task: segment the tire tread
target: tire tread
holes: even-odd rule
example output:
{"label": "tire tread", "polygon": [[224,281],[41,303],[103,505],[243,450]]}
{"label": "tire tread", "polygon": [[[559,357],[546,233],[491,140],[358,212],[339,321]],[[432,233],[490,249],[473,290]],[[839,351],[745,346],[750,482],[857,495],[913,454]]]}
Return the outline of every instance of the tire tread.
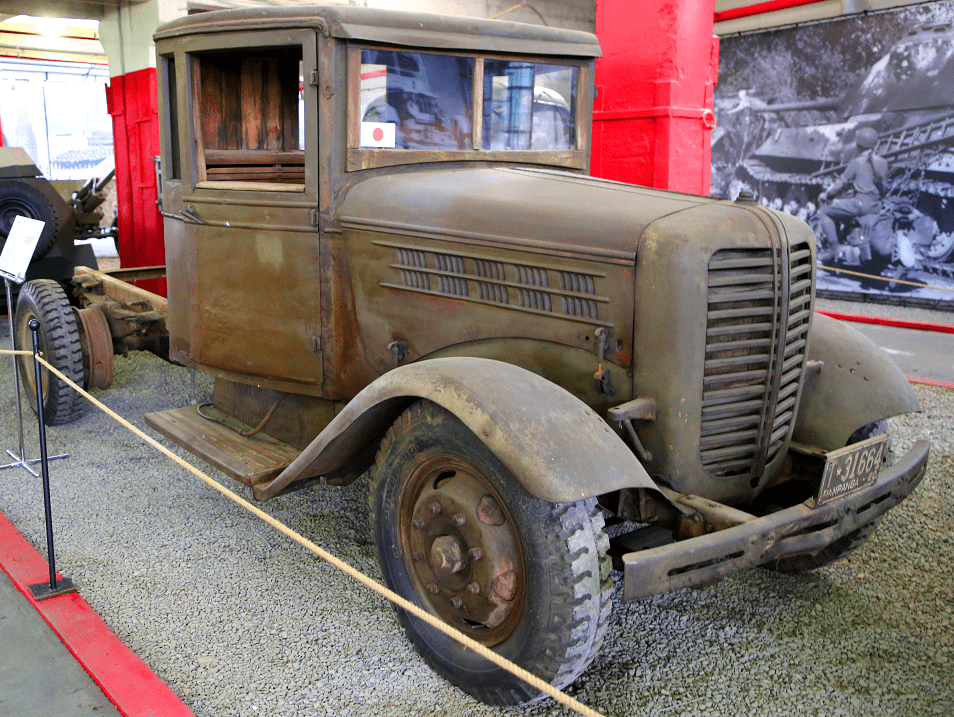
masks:
{"label": "tire tread", "polygon": [[[43,337],[45,358],[68,378],[78,384],[83,386],[84,378],[82,349],[76,319],[64,290],[57,282],[50,280],[36,280],[25,283],[21,288],[17,306],[16,333],[20,335],[20,327],[34,315],[40,323],[40,330]],[[82,396],[55,376],[50,376],[46,395],[43,402],[44,421],[50,425],[60,425],[76,421],[85,411],[85,402]],[[21,376],[23,385],[29,397],[29,404],[36,410],[31,378],[34,382],[32,374]],[[24,357],[20,367],[24,372],[33,370],[33,361]],[[32,351],[32,346],[18,348]]]}
{"label": "tire tread", "polygon": [[[541,528],[546,552],[542,558],[541,572],[548,576],[550,613],[539,634],[535,651],[520,665],[560,690],[570,684],[581,674],[600,651],[607,631],[612,607],[611,559],[608,554],[609,541],[604,531],[603,515],[594,498],[568,503],[550,503],[534,498],[525,504],[531,512],[526,519]],[[372,534],[375,530],[375,497],[387,475],[389,456],[413,425],[445,419],[448,412],[427,401],[419,401],[402,413],[389,429],[379,448],[373,469],[370,498]],[[511,706],[538,702],[547,696],[514,677],[502,684],[477,686],[458,678],[456,684],[481,701],[498,706]],[[436,660],[432,654],[415,644],[426,663],[438,673],[448,676],[448,668]],[[402,611],[394,607],[400,618]]]}

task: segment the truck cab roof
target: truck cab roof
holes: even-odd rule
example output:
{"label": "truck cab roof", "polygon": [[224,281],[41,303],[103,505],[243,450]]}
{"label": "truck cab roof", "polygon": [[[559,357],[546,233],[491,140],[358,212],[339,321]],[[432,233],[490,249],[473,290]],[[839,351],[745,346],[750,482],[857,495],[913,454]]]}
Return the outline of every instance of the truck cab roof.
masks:
{"label": "truck cab roof", "polygon": [[356,7],[319,5],[303,6],[298,5],[208,12],[184,17],[162,25],[155,34],[155,40],[209,33],[296,28],[314,28],[327,36],[418,48],[521,52],[531,54],[550,54],[577,57],[599,57],[601,53],[597,37],[591,33],[512,22]]}

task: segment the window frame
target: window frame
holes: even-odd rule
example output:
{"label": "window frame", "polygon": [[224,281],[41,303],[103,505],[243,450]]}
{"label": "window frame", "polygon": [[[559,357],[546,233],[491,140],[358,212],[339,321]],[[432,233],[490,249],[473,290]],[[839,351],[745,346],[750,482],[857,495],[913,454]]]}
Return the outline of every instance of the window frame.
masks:
{"label": "window frame", "polygon": [[[317,131],[318,94],[309,81],[310,74],[317,68],[317,49],[316,36],[313,30],[301,31],[256,33],[254,39],[245,34],[239,38],[226,35],[203,39],[210,40],[176,53],[176,65],[185,84],[184,93],[188,105],[185,114],[188,124],[188,140],[180,143],[188,153],[183,169],[189,167],[190,177],[183,179],[196,195],[211,192],[224,192],[230,195],[241,192],[243,196],[251,192],[261,192],[271,196],[310,197],[317,193],[318,136]],[[242,151],[261,153],[262,159],[267,153],[302,154],[303,178],[301,182],[286,182],[243,180],[209,180],[205,174],[205,163],[201,161],[205,151],[201,135],[201,92],[199,73],[202,55],[229,52],[251,52],[281,48],[299,48],[301,56],[301,90],[305,116],[301,118],[304,140],[304,148],[293,150],[210,150],[214,152]]]}

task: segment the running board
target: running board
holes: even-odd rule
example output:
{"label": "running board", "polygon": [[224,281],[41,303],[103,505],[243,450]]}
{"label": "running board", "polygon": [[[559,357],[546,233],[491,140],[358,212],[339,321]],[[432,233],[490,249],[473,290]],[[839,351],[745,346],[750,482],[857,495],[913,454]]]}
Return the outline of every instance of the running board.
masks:
{"label": "running board", "polygon": [[209,405],[204,405],[201,409],[206,418],[199,414],[197,405],[145,415],[146,424],[164,436],[233,478],[252,488],[268,483],[283,471],[300,453],[298,449],[263,433],[252,436],[242,436],[238,431],[251,431],[251,427]]}

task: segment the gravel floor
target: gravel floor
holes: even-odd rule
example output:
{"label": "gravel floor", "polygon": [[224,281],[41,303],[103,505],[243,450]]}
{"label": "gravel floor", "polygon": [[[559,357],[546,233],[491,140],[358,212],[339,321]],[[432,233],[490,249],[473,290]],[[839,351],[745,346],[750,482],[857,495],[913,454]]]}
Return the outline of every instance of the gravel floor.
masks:
{"label": "gravel floor", "polygon": [[[47,429],[51,452],[70,452],[70,459],[50,463],[58,568],[81,586],[82,595],[113,629],[200,717],[268,715],[537,715],[569,713],[550,701],[524,710],[502,711],[474,702],[430,672],[403,637],[386,601],[352,581],[222,497],[100,413],[93,410],[75,424]],[[616,605],[604,651],[569,692],[605,715],[954,715],[954,391],[917,385],[924,412],[890,422],[897,450],[926,435],[934,442],[928,475],[913,496],[886,516],[872,540],[846,561],[796,578],[754,569],[702,590],[685,590],[648,600]],[[366,520],[367,479],[346,488],[317,487],[263,504],[268,512],[371,576],[379,577]],[[211,389],[208,378],[139,353],[117,359],[115,387],[98,395],[108,405],[144,429],[142,415],[204,399]],[[19,469],[0,472],[0,510],[45,555],[41,483]],[[4,356],[0,362],[0,430],[8,448],[16,450],[11,363]],[[34,420],[28,413],[28,454],[37,455]],[[211,474],[248,498],[248,491],[215,471]]]}

